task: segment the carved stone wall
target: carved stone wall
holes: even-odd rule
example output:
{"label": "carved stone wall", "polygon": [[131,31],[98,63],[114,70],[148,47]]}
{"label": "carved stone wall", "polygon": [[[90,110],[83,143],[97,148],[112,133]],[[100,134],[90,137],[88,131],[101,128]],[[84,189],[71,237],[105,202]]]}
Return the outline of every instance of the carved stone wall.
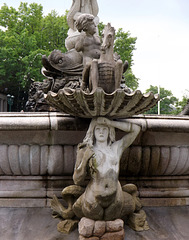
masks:
{"label": "carved stone wall", "polygon": [[[73,172],[76,155],[76,145],[51,145],[53,146],[45,145],[19,145],[13,144],[9,145],[5,144],[0,144],[0,175],[13,176],[42,176],[46,175],[51,176],[59,176],[67,175],[72,176]],[[122,159],[120,175],[123,176],[177,176],[189,175],[189,147],[187,146],[131,146],[125,153]]]}
{"label": "carved stone wall", "polygon": [[[62,189],[66,186],[73,183],[72,177],[76,155],[77,144],[82,141],[88,128],[89,120],[84,120],[57,113],[2,113],[0,116],[0,203],[2,207],[38,207],[49,206],[49,199],[55,194],[60,197]],[[162,206],[189,205],[189,191],[188,187],[189,177],[189,118],[171,117],[137,116],[129,120],[143,125],[146,130],[140,134],[131,147],[124,153],[121,161],[120,180],[122,184],[130,182],[137,184],[143,204],[147,206]],[[121,137],[122,132],[117,132],[117,138]]]}
{"label": "carved stone wall", "polygon": [[145,147],[137,146],[133,146],[128,149],[123,158],[121,168],[121,175],[134,176],[176,176],[189,175],[189,146],[143,146]]}
{"label": "carved stone wall", "polygon": [[75,158],[75,147],[70,145],[71,146],[55,145],[50,146],[48,145],[12,145],[2,144],[0,147],[0,151],[1,155],[0,156],[0,175],[15,176],[40,176],[49,175],[51,176],[72,175],[73,171],[74,164]]}

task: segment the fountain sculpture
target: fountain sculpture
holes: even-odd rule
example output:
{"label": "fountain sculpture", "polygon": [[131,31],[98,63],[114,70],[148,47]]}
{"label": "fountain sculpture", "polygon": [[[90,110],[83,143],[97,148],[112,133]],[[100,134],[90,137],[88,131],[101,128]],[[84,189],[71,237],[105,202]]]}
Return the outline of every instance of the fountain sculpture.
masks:
{"label": "fountain sculpture", "polygon": [[[70,27],[69,35],[66,41],[68,52],[64,54],[57,50],[53,51],[48,58],[43,56],[43,74],[47,77],[46,84],[51,87],[46,88],[46,92],[45,97],[49,104],[63,112],[67,113],[73,116],[92,119],[90,125],[83,142],[78,145],[77,150],[77,158],[73,178],[74,184],[63,189],[62,194],[63,199],[67,202],[67,209],[62,205],[56,196],[53,197],[51,204],[53,211],[53,216],[63,219],[58,225],[58,229],[63,232],[70,232],[80,220],[79,225],[79,233],[82,240],[96,235],[96,239],[100,239],[106,234],[110,235],[109,239],[115,239],[116,234],[121,234],[120,239],[124,239],[123,219],[132,228],[137,231],[147,230],[148,226],[145,213],[140,202],[138,195],[137,187],[133,184],[128,184],[121,186],[119,180],[119,171],[120,159],[124,150],[130,146],[142,129],[145,130],[144,126],[137,125],[128,121],[127,118],[134,115],[142,113],[155,105],[158,100],[158,96],[151,93],[144,95],[138,90],[134,92],[128,92],[127,87],[121,87],[121,83],[123,76],[123,72],[128,68],[128,62],[123,63],[119,57],[113,51],[113,46],[115,33],[115,29],[109,23],[105,26],[103,34],[102,45],[96,26],[97,20],[98,6],[96,0],[86,1],[73,1],[72,7],[68,15],[68,23]],[[101,227],[112,223],[115,228],[118,220],[118,228],[112,232],[105,232],[105,230],[99,234],[96,233],[95,226],[99,224]],[[126,134],[120,139],[115,141],[115,129],[121,129]],[[124,118],[127,120],[122,121],[118,118]],[[87,181],[89,175],[89,183]]]}

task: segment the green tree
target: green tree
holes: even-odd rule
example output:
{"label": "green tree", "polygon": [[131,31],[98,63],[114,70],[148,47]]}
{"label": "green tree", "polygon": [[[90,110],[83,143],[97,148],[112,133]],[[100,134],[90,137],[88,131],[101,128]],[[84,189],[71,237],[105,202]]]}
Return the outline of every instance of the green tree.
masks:
{"label": "green tree", "polygon": [[104,30],[105,24],[103,22],[99,22],[98,27],[98,32],[100,37],[102,38],[103,28]]}
{"label": "green tree", "polygon": [[129,64],[129,68],[124,75],[124,76],[126,80],[126,85],[133,90],[135,90],[138,88],[139,82],[138,84],[139,79],[134,75],[132,71],[133,59],[133,51],[136,50],[135,46],[137,38],[135,37],[131,37],[131,35],[129,31],[125,33],[121,27],[116,33],[115,43],[114,47],[114,51],[117,52],[123,62],[127,60]]}
{"label": "green tree", "polygon": [[[45,54],[47,56],[55,49],[65,52],[67,51],[65,47],[65,40],[67,36],[68,27],[67,20],[67,11],[64,15],[60,16],[53,10],[47,16],[43,16],[43,9],[42,5],[34,3],[30,4],[21,2],[21,3],[17,11],[14,7],[8,7],[5,3],[0,10],[0,26],[5,29],[0,31],[0,91],[9,94],[16,96],[12,110],[16,111],[20,111],[24,104],[23,99],[27,101],[27,95],[31,80],[32,78],[36,81],[42,81],[43,79],[41,72],[42,65],[41,60],[41,56]],[[138,86],[138,80],[132,72],[133,56],[133,50],[135,50],[135,46],[136,38],[132,38],[129,32],[125,32],[121,29],[119,29],[116,34],[115,45],[115,50],[121,57],[123,61],[127,60],[129,63],[129,68],[125,75],[127,86],[135,90]],[[99,33],[101,34],[104,27],[104,23],[99,23]]]}
{"label": "green tree", "polygon": [[[178,98],[175,97],[170,90],[167,90],[163,88],[160,88],[160,114],[174,114],[174,112],[176,108],[175,106],[178,101]],[[146,90],[146,93],[151,92],[155,93],[154,94],[158,93],[158,88],[159,87],[150,85],[149,89]],[[158,105],[155,106],[146,112],[146,114],[158,114]]]}
{"label": "green tree", "polygon": [[182,99],[176,103],[176,110],[174,112],[175,115],[177,115],[181,113],[184,109],[184,107],[188,104],[189,98],[188,93],[189,95],[189,91],[187,89],[182,97]]}
{"label": "green tree", "polygon": [[6,88],[8,94],[15,95],[13,110],[18,111],[23,107],[23,98],[27,99],[27,94],[31,79],[38,81],[42,81],[43,77],[41,73],[41,56],[44,54],[49,55],[54,49],[58,49],[64,52],[66,51],[65,46],[65,40],[68,29],[66,18],[66,14],[62,16],[58,16],[55,10],[43,18],[43,7],[39,4],[33,3],[29,5],[26,3],[21,3],[18,10],[11,7],[9,8],[5,3],[0,10],[0,25],[6,29],[4,30],[0,30],[0,59],[1,63],[0,68],[0,91],[4,92]]}

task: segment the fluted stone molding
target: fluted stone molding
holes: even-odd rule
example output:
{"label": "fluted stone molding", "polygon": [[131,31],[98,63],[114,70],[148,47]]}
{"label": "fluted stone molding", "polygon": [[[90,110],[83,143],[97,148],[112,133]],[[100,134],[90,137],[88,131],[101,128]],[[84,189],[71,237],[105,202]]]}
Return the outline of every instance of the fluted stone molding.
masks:
{"label": "fluted stone molding", "polygon": [[0,175],[5,175],[10,176],[14,175],[21,176],[25,176],[54,175],[52,176],[71,175],[73,172],[74,165],[75,159],[75,146],[67,146],[55,145],[51,146],[43,145],[44,146],[36,145],[8,145],[2,144],[4,145],[0,145]]}
{"label": "fluted stone molding", "polygon": [[[55,176],[72,175],[75,162],[76,150],[76,146],[68,145],[67,146],[57,145],[50,146],[46,145],[41,146],[39,145],[8,145],[4,144],[0,146],[0,175],[5,175],[10,176],[14,175],[21,176],[35,176],[44,175]],[[132,146],[124,153],[121,163],[121,176],[170,176],[189,175],[189,147],[176,147],[154,146],[150,147]]]}
{"label": "fluted stone molding", "polygon": [[189,175],[189,147],[170,147],[160,146],[146,147],[134,146],[129,148],[122,158],[121,167],[121,175],[124,176],[172,176]]}
{"label": "fluted stone molding", "polygon": [[[86,133],[89,122],[81,119],[75,118],[59,113],[4,113],[0,115],[0,175],[7,176],[72,176],[75,162],[77,144],[81,142]],[[138,124],[142,126],[142,130],[139,136],[130,148],[124,153],[121,163],[121,176],[180,176],[189,174],[189,118],[185,117],[174,117],[142,116],[135,116],[126,120]],[[119,139],[121,132],[117,133]]]}

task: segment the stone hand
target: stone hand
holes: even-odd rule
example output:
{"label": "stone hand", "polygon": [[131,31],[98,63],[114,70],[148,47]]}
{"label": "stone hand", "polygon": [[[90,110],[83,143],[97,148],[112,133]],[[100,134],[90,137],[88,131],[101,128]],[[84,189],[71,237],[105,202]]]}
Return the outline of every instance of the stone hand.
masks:
{"label": "stone hand", "polygon": [[99,124],[106,125],[110,125],[111,123],[112,122],[108,119],[104,117],[98,117],[97,120],[98,125]]}

